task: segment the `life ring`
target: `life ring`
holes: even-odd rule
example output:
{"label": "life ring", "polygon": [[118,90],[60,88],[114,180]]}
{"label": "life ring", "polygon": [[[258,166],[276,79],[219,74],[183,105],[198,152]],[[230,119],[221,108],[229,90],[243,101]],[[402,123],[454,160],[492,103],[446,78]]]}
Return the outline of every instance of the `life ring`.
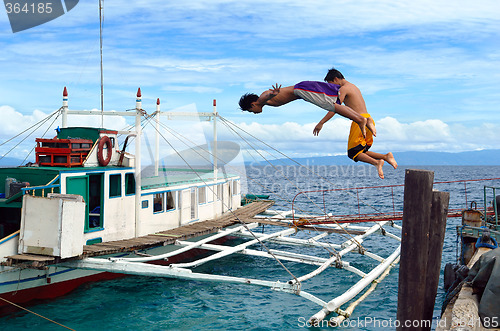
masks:
{"label": "life ring", "polygon": [[[102,166],[107,166],[111,159],[112,155],[112,144],[110,139],[108,136],[104,136],[99,140],[98,147],[97,156],[99,164]],[[107,148],[107,154],[106,159],[104,159],[103,154],[103,150],[105,144]]]}

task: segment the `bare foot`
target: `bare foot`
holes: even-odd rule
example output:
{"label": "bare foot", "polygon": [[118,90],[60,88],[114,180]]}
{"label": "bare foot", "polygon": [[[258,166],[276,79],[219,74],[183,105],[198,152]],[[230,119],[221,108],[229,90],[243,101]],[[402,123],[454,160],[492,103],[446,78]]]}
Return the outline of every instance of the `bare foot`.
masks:
{"label": "bare foot", "polygon": [[382,179],[384,179],[383,167],[384,161],[385,160],[379,159],[381,160],[377,160],[377,164],[375,165],[377,169],[379,177]]}
{"label": "bare foot", "polygon": [[361,122],[356,123],[359,125],[359,126],[362,133],[365,138],[366,136],[366,131],[367,119],[365,117],[361,117]]}
{"label": "bare foot", "polygon": [[397,169],[398,165],[392,153],[390,152],[388,153],[387,153],[385,157],[385,161],[386,161],[395,169]]}
{"label": "bare foot", "polygon": [[372,133],[375,138],[376,136],[376,130],[374,120],[370,116],[367,120],[366,126]]}

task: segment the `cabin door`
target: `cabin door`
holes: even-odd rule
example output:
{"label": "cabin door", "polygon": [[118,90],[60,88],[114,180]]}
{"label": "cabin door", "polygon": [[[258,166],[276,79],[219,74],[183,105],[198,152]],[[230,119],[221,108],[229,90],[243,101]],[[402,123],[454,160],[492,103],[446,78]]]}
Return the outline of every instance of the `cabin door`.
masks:
{"label": "cabin door", "polygon": [[88,189],[89,185],[88,176],[76,176],[72,177],[66,177],[66,193],[69,194],[81,195],[85,203],[85,231],[89,230],[87,228],[89,216],[89,204]]}
{"label": "cabin door", "polygon": [[66,193],[81,195],[85,202],[85,232],[94,230],[103,229],[103,180],[104,176],[101,172],[100,174],[92,174],[81,176],[68,177],[66,180]]}

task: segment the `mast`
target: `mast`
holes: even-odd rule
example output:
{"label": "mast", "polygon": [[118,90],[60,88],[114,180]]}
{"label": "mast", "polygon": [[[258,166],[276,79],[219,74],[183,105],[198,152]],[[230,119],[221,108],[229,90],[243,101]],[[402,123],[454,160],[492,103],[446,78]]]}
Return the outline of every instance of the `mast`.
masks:
{"label": "mast", "polygon": [[160,139],[159,132],[160,110],[160,100],[158,97],[156,105],[156,111],[155,122],[156,126],[155,141],[155,161],[154,159],[155,165],[155,170],[154,175],[157,176],[159,175],[159,143]]}
{"label": "mast", "polygon": [[65,86],[63,91],[63,95],[62,114],[62,128],[66,128],[67,126],[67,122],[68,104],[68,94],[66,86]]}
{"label": "mast", "polygon": [[101,127],[104,127],[103,122],[104,115],[103,114],[103,56],[102,47],[103,43],[102,32],[102,8],[103,10],[102,4],[102,0],[99,0],[99,8],[100,38],[100,69],[101,89],[100,99],[101,105]]}
{"label": "mast", "polygon": [[137,237],[141,235],[140,230],[140,222],[141,200],[141,139],[142,129],[141,125],[142,113],[142,101],[141,90],[142,89],[138,88],[136,102],[136,107],[135,128],[136,132],[135,147],[135,182],[136,186],[135,195],[135,236]]}
{"label": "mast", "polygon": [[213,102],[213,168],[214,180],[216,181],[218,176],[217,161],[217,125],[216,127],[217,121],[217,116],[216,99],[214,99]]}

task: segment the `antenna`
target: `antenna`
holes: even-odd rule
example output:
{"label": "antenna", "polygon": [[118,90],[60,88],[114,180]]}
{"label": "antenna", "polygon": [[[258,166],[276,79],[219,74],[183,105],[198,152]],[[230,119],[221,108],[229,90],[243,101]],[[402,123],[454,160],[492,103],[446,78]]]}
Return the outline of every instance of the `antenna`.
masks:
{"label": "antenna", "polygon": [[99,8],[100,38],[100,69],[101,89],[101,93],[100,97],[101,103],[101,127],[104,127],[103,122],[104,115],[103,114],[103,57],[102,46],[103,42],[102,33],[102,11],[103,7],[102,6],[102,1],[104,0],[99,0]]}

